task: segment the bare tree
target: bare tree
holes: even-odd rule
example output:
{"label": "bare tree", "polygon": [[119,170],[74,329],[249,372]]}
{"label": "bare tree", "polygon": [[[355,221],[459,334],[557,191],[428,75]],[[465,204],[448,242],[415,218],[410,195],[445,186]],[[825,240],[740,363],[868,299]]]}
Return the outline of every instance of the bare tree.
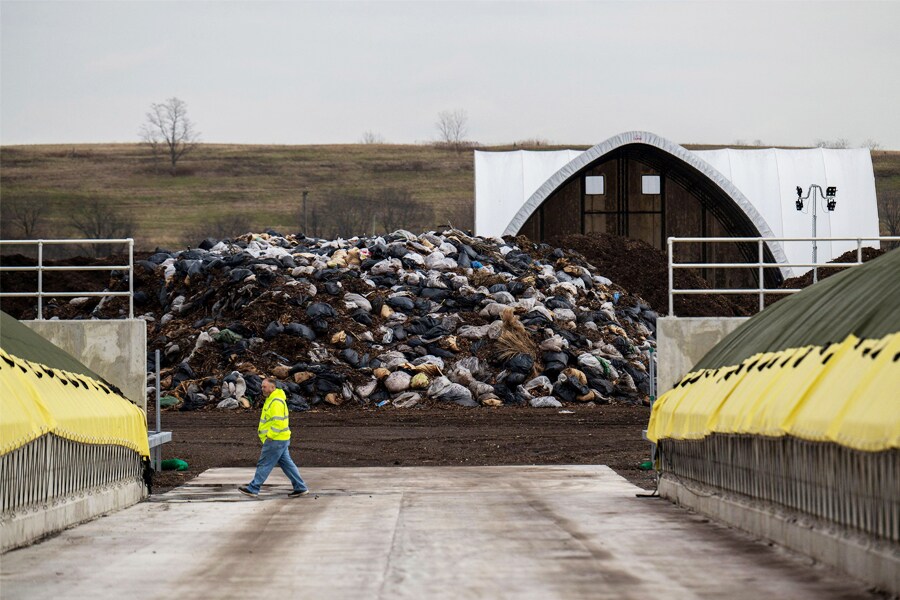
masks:
{"label": "bare tree", "polygon": [[252,220],[249,216],[238,213],[228,213],[188,229],[181,238],[186,246],[196,246],[209,237],[218,240],[234,238],[255,230]]}
{"label": "bare tree", "polygon": [[371,145],[380,144],[384,144],[385,140],[383,136],[367,129],[363,134],[360,140],[361,144]]}
{"label": "bare tree", "polygon": [[863,145],[873,151],[881,149],[881,145],[876,139],[870,138],[865,141]]}
{"label": "bare tree", "polygon": [[816,141],[815,145],[820,148],[845,149],[850,147],[850,142],[845,138],[838,138],[834,140],[826,140],[820,139]]}
{"label": "bare tree", "polygon": [[[133,216],[129,213],[106,206],[97,200],[93,200],[84,204],[70,215],[70,224],[87,239],[103,239],[132,237],[137,225]],[[109,246],[98,244],[91,244],[89,249],[93,252],[93,256],[101,256]]]}
{"label": "bare tree", "polygon": [[[900,235],[900,194],[896,193],[886,192],[879,196],[878,208],[881,234],[891,236],[896,236]],[[885,242],[884,244],[890,249],[897,247],[900,243],[896,242]]]}
{"label": "bare tree", "polygon": [[467,203],[453,203],[445,202],[439,206],[433,218],[436,227],[442,227],[450,225],[466,230],[474,227],[473,216],[474,212],[471,204]]}
{"label": "bare tree", "polygon": [[315,202],[310,208],[307,220],[308,224],[308,231],[305,231],[306,227],[301,227],[303,234],[310,237],[321,237],[322,217],[321,212]]}
{"label": "bare tree", "polygon": [[151,104],[151,109],[146,115],[146,121],[142,128],[140,133],[142,141],[149,146],[155,158],[165,156],[170,164],[170,174],[175,175],[178,161],[186,154],[195,148],[199,142],[199,132],[195,131],[193,122],[188,118],[186,104],[175,96],[163,102]]}
{"label": "bare tree", "polygon": [[322,224],[321,229],[326,237],[349,237],[371,233],[373,221],[372,207],[370,198],[365,193],[344,191],[338,193],[327,202],[327,210],[321,214]]}
{"label": "bare tree", "polygon": [[432,206],[423,201],[416,199],[412,193],[406,190],[387,188],[378,192],[373,199],[374,210],[383,232],[389,233],[401,228],[416,231],[424,230],[432,225],[434,211]]}
{"label": "bare tree", "polygon": [[35,200],[27,201],[20,198],[17,198],[8,202],[8,206],[11,220],[15,227],[21,230],[23,239],[31,239],[35,237],[35,233],[41,226],[46,214],[46,204],[39,200]]}
{"label": "bare tree", "polygon": [[309,235],[329,238],[389,232],[402,228],[418,231],[431,227],[434,216],[434,210],[431,204],[415,198],[413,194],[406,190],[394,188],[386,188],[374,191],[339,190],[329,196],[323,204],[313,203],[309,213]]}
{"label": "bare tree", "polygon": [[465,144],[465,139],[468,132],[468,119],[466,111],[459,109],[453,110],[446,110],[439,113],[436,125],[440,136],[440,141],[450,147],[459,152]]}
{"label": "bare tree", "polygon": [[322,237],[324,232],[324,228],[331,227],[330,214],[330,210],[325,210],[322,205],[329,206],[330,199],[324,199],[316,195],[308,197],[308,203],[306,207],[306,213],[304,213],[304,208],[302,203],[298,205],[294,211],[294,222],[297,228],[296,231],[308,237]]}
{"label": "bare tree", "polygon": [[549,146],[550,142],[544,138],[535,137],[533,138],[529,138],[513,142],[513,148],[537,148]]}
{"label": "bare tree", "polygon": [[296,213],[296,221],[299,225],[298,229],[305,235],[312,237],[334,238],[339,236],[348,237],[372,232],[375,220],[371,200],[368,195],[362,192],[339,189],[323,197],[319,195],[310,200],[305,220],[302,207],[298,207]]}

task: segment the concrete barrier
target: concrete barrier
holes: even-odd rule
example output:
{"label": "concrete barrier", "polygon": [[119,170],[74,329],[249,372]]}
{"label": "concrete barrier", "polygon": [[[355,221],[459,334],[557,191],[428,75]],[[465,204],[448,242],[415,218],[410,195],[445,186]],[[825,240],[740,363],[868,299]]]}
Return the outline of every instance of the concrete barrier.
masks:
{"label": "concrete barrier", "polygon": [[28,327],[60,348],[71,354],[89,368],[120,389],[127,398],[146,411],[147,359],[146,322],[140,319],[126,320],[45,320],[21,321]]}
{"label": "concrete barrier", "polygon": [[132,506],[147,496],[147,488],[141,480],[134,480],[102,486],[42,505],[24,509],[0,519],[0,552],[4,552],[30,544],[44,537],[106,514]]}
{"label": "concrete barrier", "polygon": [[900,551],[889,542],[872,538],[795,512],[784,510],[774,505],[728,494],[721,490],[692,482],[691,487],[668,474],[662,474],[658,489],[660,496],[718,521],[803,554],[892,594],[900,594]]}
{"label": "concrete barrier", "polygon": [[658,397],[668,391],[702,359],[705,354],[729,334],[746,321],[749,317],[662,317],[657,320],[657,331]]}

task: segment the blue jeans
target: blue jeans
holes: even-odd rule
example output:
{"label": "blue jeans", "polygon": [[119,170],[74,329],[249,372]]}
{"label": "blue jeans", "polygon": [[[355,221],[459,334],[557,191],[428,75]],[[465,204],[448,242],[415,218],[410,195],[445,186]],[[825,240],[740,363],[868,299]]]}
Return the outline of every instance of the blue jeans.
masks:
{"label": "blue jeans", "polygon": [[291,458],[289,451],[290,440],[279,441],[267,439],[263,445],[253,481],[247,487],[254,493],[259,493],[261,487],[277,463],[293,485],[293,491],[305,491],[307,487],[301,476],[298,468]]}

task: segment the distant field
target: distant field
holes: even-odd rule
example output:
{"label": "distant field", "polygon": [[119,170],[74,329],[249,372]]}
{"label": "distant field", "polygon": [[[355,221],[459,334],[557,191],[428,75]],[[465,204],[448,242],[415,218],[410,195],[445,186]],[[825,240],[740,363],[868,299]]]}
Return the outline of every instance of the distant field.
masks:
{"label": "distant field", "polygon": [[77,234],[70,224],[73,211],[86,202],[99,201],[102,205],[116,208],[135,218],[135,237],[141,247],[174,246],[186,243],[190,234],[215,229],[215,225],[243,224],[243,231],[274,228],[290,233],[300,230],[302,190],[309,190],[307,218],[315,214],[320,222],[331,218],[336,199],[345,197],[368,198],[383,190],[405,193],[434,210],[426,222],[410,224],[425,228],[449,221],[458,226],[471,227],[473,199],[473,156],[426,146],[346,145],[322,146],[260,146],[204,145],[181,161],[177,177],[169,176],[164,165],[158,167],[141,145],[35,146],[3,147],[0,151],[3,235],[14,233],[11,211],[15,203],[38,203],[48,206],[43,235],[60,236]]}
{"label": "distant field", "polygon": [[[0,148],[0,223],[3,237],[23,237],[17,214],[24,207],[45,206],[34,236],[59,237],[79,235],[72,225],[73,217],[87,204],[97,203],[102,210],[111,209],[132,222],[139,248],[175,247],[198,243],[203,237],[274,228],[286,233],[302,230],[301,191],[308,190],[307,222],[312,233],[329,236],[349,226],[370,233],[403,226],[418,230],[448,224],[470,229],[473,224],[474,180],[472,151],[458,153],[428,145],[361,145],[267,146],[205,144],[180,162],[178,176],[170,177],[164,165],[157,165],[144,147],[134,144],[73,145],[9,146]],[[879,197],[900,197],[900,152],[875,151],[873,155]],[[374,207],[389,203],[403,207],[402,214],[377,215]],[[348,216],[362,214],[363,221],[348,222]]]}
{"label": "distant field", "polygon": [[882,235],[900,235],[900,151],[872,151],[872,157],[875,174],[875,182],[879,208],[879,215],[881,219],[880,227]]}

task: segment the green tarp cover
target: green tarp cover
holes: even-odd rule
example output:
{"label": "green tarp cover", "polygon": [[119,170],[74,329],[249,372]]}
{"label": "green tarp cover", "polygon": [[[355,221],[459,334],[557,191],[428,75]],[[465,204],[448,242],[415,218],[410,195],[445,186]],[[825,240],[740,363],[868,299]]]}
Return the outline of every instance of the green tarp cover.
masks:
{"label": "green tarp cover", "polygon": [[900,249],[896,249],[862,266],[849,268],[779,302],[750,319],[706,354],[693,370],[712,369],[739,364],[747,358],[756,354],[812,345],[823,346],[843,341],[851,334],[861,339],[879,338],[900,331]]}
{"label": "green tarp cover", "polygon": [[58,347],[6,313],[0,310],[0,345],[7,353],[23,359],[50,367],[84,375],[99,381],[106,381],[89,369],[73,356]]}

